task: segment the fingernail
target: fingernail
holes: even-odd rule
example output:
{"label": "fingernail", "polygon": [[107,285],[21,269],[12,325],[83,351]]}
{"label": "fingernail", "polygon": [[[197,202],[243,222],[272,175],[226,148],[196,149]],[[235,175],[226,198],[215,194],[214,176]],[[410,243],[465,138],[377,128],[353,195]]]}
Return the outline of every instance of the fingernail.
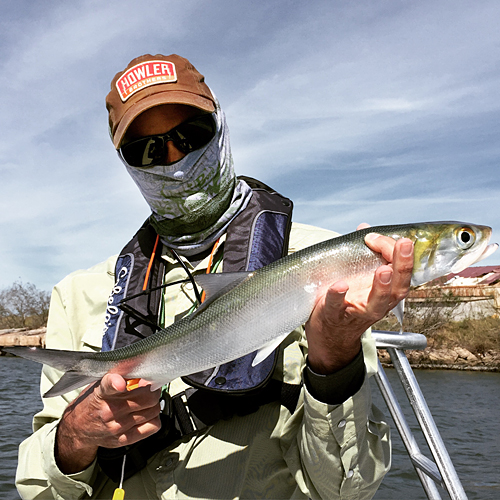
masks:
{"label": "fingernail", "polygon": [[413,243],[410,241],[406,241],[401,244],[401,255],[404,257],[409,257],[412,253],[413,247]]}
{"label": "fingernail", "polygon": [[380,237],[380,234],[374,233],[369,233],[365,236],[365,240],[369,240],[372,241]]}
{"label": "fingernail", "polygon": [[388,284],[391,282],[392,276],[392,272],[388,271],[381,273],[380,278],[381,283],[384,284]]}

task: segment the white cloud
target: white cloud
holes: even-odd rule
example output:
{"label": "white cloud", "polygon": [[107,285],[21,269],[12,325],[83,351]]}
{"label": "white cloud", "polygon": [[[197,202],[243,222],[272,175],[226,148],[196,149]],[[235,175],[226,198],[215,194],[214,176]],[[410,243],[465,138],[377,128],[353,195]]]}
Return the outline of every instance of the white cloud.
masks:
{"label": "white cloud", "polygon": [[3,13],[0,40],[0,118],[3,126],[0,141],[0,225],[3,249],[0,265],[0,288],[20,277],[47,288],[74,268],[88,266],[119,250],[148,214],[146,205],[117,158],[108,137],[104,100],[111,78],[133,58],[143,53],[179,53],[188,57],[207,78],[227,113],[237,173],[257,176],[296,199],[296,219],[345,232],[364,220],[376,223],[453,217],[500,227],[497,205],[500,193],[498,136],[500,33],[496,25],[500,8],[495,1],[391,2],[276,1],[271,3],[175,0],[86,2],[25,3]]}

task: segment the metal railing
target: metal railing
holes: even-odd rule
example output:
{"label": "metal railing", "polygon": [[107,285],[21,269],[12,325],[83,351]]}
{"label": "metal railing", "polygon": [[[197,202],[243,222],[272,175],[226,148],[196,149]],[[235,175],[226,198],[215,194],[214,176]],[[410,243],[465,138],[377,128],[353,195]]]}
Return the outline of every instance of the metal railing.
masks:
{"label": "metal railing", "polygon": [[433,457],[434,461],[429,458],[422,453],[408,424],[381,364],[379,359],[377,372],[375,379],[390,412],[425,492],[429,500],[442,500],[437,485],[445,489],[452,500],[467,500],[467,496],[464,490],[420,388],[404,351],[406,349],[424,350],[427,345],[427,338],[421,334],[405,332],[371,331],[378,348],[387,349],[397,374],[402,384]]}

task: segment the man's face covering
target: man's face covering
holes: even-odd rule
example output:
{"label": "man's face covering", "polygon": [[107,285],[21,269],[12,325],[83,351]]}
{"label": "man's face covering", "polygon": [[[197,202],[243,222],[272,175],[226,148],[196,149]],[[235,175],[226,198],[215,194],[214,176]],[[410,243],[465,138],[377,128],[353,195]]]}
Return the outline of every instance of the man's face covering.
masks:
{"label": "man's face covering", "polygon": [[247,184],[235,178],[230,145],[229,134],[224,115],[216,99],[216,110],[213,114],[216,125],[215,135],[205,146],[188,154],[178,161],[169,165],[158,165],[150,167],[132,167],[119,155],[152,210],[150,221],[166,245],[173,247],[188,255],[198,253],[210,247],[223,232],[229,223],[246,205],[251,196],[251,191]]}

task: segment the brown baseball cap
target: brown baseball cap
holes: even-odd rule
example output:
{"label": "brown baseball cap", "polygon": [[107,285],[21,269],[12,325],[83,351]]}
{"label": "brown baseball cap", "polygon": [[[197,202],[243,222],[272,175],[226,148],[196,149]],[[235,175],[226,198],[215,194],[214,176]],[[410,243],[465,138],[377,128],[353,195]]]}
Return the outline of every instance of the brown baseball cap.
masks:
{"label": "brown baseball cap", "polygon": [[195,107],[207,112],[215,112],[214,98],[209,88],[204,82],[204,76],[200,74],[188,60],[175,54],[166,56],[160,54],[154,55],[147,54],[132,60],[124,71],[117,73],[111,83],[111,90],[106,98],[106,105],[109,115],[109,121],[110,131],[115,148],[118,149],[129,126],[137,116],[148,109],[158,105],[167,104],[183,104]]}

